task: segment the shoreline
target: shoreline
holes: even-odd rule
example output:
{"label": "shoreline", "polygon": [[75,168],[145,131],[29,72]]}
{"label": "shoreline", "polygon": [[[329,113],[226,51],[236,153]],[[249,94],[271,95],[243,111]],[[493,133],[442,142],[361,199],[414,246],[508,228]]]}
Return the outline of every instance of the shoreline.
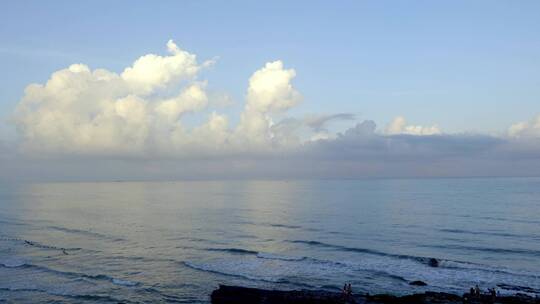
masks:
{"label": "shoreline", "polygon": [[481,304],[494,304],[498,303],[503,304],[540,304],[540,298],[518,293],[511,295],[500,295],[494,296],[486,294],[474,295],[467,293],[462,295],[440,292],[433,292],[415,293],[407,295],[399,296],[388,294],[378,294],[374,295],[364,294],[358,294],[346,295],[342,293],[319,290],[275,290],[226,285],[219,285],[218,289],[215,289],[210,296],[212,304],[312,304],[411,304],[415,303],[424,304],[460,304],[464,303]]}

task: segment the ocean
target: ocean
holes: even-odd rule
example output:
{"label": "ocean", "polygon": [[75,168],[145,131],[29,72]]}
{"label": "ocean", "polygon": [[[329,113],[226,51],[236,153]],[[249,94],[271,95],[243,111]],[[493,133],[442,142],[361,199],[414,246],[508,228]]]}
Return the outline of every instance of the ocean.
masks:
{"label": "ocean", "polygon": [[[540,296],[540,178],[450,178],[446,179],[389,179],[333,180],[121,182],[0,184],[0,302],[27,303],[43,302],[58,303],[209,303],[209,294],[220,284],[282,289],[314,289],[339,290],[346,282],[351,284],[355,293],[388,293],[403,294],[428,290],[449,292],[461,294],[477,283],[484,289],[495,287],[502,293],[526,293]],[[410,286],[413,280],[423,280],[428,286]],[[429,258],[438,259],[439,267],[431,267]]]}

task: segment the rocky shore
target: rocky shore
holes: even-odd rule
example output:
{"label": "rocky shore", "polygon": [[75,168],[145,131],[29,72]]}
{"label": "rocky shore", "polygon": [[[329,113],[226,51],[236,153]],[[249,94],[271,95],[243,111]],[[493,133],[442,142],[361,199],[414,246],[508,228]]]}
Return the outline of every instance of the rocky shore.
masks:
{"label": "rocky shore", "polygon": [[341,293],[324,291],[302,290],[287,291],[277,290],[269,290],[234,286],[220,285],[218,289],[214,290],[211,295],[211,300],[213,304],[309,304],[349,304],[353,303],[362,304],[444,304],[460,304],[464,303],[479,304],[493,304],[497,303],[504,304],[540,304],[540,298],[536,298],[521,294],[517,294],[510,296],[499,296],[493,297],[489,295],[472,296],[468,294],[461,296],[453,294],[436,292],[430,292],[414,294],[403,296],[396,296],[384,294],[374,295],[357,295],[347,296]]}

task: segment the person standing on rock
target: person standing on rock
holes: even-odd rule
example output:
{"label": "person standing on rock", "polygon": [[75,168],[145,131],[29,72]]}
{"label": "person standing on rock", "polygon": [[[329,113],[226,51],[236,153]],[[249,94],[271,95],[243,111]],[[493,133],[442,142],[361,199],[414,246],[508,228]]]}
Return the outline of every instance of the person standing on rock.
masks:
{"label": "person standing on rock", "polygon": [[497,296],[497,293],[495,288],[491,288],[493,289],[489,289],[492,300],[494,302]]}

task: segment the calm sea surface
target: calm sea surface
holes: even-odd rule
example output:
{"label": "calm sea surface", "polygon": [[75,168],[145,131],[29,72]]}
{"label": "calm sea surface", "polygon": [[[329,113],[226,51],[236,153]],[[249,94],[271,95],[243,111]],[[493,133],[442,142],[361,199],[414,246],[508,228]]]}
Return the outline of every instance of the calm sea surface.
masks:
{"label": "calm sea surface", "polygon": [[[516,292],[540,293],[540,178],[493,178],[489,179],[406,179],[382,180],[278,181],[138,182],[94,183],[67,183],[0,185],[0,302],[115,303],[171,302],[176,303],[209,303],[209,293],[221,283],[284,289],[315,288],[338,289],[346,282],[351,282],[355,292],[383,292],[404,293],[431,290],[461,293],[477,283],[483,288],[498,286],[501,293]],[[413,280],[424,280],[429,287],[412,287],[408,283]],[[432,257],[440,260],[440,267],[430,267],[428,262]]]}

